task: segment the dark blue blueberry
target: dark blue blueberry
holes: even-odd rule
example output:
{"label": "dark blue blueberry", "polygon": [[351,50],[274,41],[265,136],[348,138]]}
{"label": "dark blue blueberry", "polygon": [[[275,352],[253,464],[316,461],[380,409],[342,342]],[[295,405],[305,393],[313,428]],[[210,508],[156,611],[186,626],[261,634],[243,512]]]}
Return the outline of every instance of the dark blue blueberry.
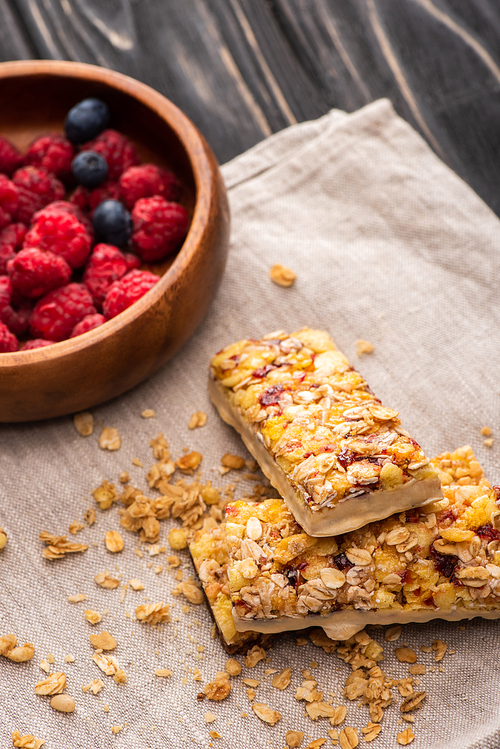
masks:
{"label": "dark blue blueberry", "polygon": [[120,247],[126,245],[132,233],[132,216],[122,203],[116,200],[109,199],[100,203],[95,210],[93,216],[93,225],[97,241],[115,245]]}
{"label": "dark blue blueberry", "polygon": [[71,166],[72,173],[76,180],[79,184],[89,188],[97,187],[107,178],[108,172],[108,166],[106,160],[100,153],[90,151],[82,151],[74,157]]}
{"label": "dark blue blueberry", "polygon": [[100,100],[95,98],[87,98],[75,105],[68,113],[65,123],[65,130],[67,138],[73,143],[83,143],[94,138],[98,135],[107,127],[110,117],[108,106]]}

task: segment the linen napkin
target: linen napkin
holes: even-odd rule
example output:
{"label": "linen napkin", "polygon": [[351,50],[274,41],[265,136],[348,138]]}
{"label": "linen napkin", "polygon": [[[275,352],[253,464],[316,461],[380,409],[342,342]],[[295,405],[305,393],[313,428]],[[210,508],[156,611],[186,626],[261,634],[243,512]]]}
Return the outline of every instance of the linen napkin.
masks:
{"label": "linen napkin", "polygon": [[[298,647],[293,634],[280,637],[263,662],[232,679],[232,694],[223,702],[196,701],[196,695],[225,663],[226,655],[211,634],[211,618],[204,604],[183,612],[184,601],[171,595],[177,580],[165,565],[165,555],[137,557],[138,536],[123,531],[125,550],[112,556],[103,545],[105,531],[120,529],[117,505],[105,512],[97,511],[97,521],[69,540],[89,544],[89,550],[54,562],[41,558],[40,530],[67,535],[68,526],[95,503],[90,493],[106,478],[118,486],[118,472],[128,470],[133,484],[152,496],[144,477],[153,460],[149,440],[162,431],[177,458],[185,447],[203,453],[201,476],[219,487],[234,483],[237,498],[252,489],[250,483],[232,472],[222,477],[216,469],[225,451],[248,457],[238,437],[219,418],[206,397],[207,364],[214,351],[240,338],[307,326],[327,329],[383,402],[400,411],[402,422],[430,456],[470,442],[492,483],[500,483],[499,305],[500,221],[467,185],[443,164],[414,130],[382,99],[350,115],[334,110],[317,121],[298,124],[268,139],[223,167],[232,213],[231,251],[223,282],[206,320],[183,350],[153,378],[116,400],[92,410],[97,424],[92,436],[81,438],[69,417],[43,423],[0,427],[0,523],[8,533],[8,545],[0,555],[0,635],[13,632],[20,642],[33,642],[37,653],[31,662],[19,665],[0,657],[0,746],[9,747],[13,729],[45,739],[47,749],[132,747],[137,749],[193,746],[238,749],[251,746],[282,749],[288,729],[304,731],[303,747],[321,737],[331,746],[328,719],[311,720],[293,694],[309,667],[326,698],[347,706],[346,724],[359,730],[369,722],[368,710],[341,696],[350,668],[335,656],[308,644]],[[427,669],[418,688],[428,694],[412,725],[401,722],[398,701],[387,709],[375,747],[396,747],[396,734],[411,726],[420,749],[492,748],[500,745],[499,643],[498,623],[478,621],[405,626],[399,643],[385,643],[382,629],[371,633],[384,647],[383,670],[397,679],[408,676],[407,665],[394,659],[394,644],[409,643]],[[78,709],[69,716],[50,709],[49,698],[35,695],[34,684],[47,675],[38,666],[51,652],[55,659],[51,671],[64,671]],[[88,635],[107,628],[119,642],[114,654],[128,677],[128,684],[116,684],[96,668]],[[154,629],[135,620],[134,608],[145,601],[174,603],[171,622]],[[258,679],[255,701],[267,704],[283,716],[273,728],[260,721],[253,711],[241,678]],[[125,582],[138,577],[145,585],[142,591],[104,590],[92,578],[105,568]],[[123,444],[117,452],[101,451],[97,441],[103,426],[118,428]],[[291,289],[271,283],[269,270],[276,262],[291,268],[298,276]],[[283,692],[272,687],[264,670],[292,667],[292,682]],[[440,638],[449,645],[441,663],[419,649]],[[209,419],[203,428],[187,429],[192,412],[204,411]],[[101,611],[104,620],[93,628],[83,617],[85,608]],[[80,688],[101,676],[105,686],[97,696]],[[370,340],[375,352],[357,357],[356,340]],[[181,551],[184,580],[193,572],[186,552]],[[168,531],[176,521],[162,521],[160,544],[166,544]],[[481,428],[493,428],[493,446],[485,446]],[[66,597],[81,592],[88,596],[83,603],[70,604]],[[158,667],[172,670],[170,678],[156,677]],[[156,411],[152,419],[140,418],[144,408]],[[204,722],[207,711],[217,716],[213,724]]]}

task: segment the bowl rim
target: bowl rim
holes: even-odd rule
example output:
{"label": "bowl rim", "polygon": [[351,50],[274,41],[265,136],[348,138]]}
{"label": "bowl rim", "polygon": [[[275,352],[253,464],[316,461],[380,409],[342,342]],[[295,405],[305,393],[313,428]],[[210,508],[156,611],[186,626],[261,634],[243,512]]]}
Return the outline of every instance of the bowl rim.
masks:
{"label": "bowl rim", "polygon": [[37,349],[0,354],[0,371],[24,365],[60,359],[106,339],[139,317],[157,301],[168,289],[174,285],[199,248],[201,239],[208,225],[214,190],[213,180],[214,176],[209,154],[209,148],[194,123],[174,104],[165,96],[149,86],[129,76],[100,66],[77,62],[53,60],[23,60],[0,63],[0,79],[30,76],[74,77],[78,79],[96,81],[129,95],[138,100],[165,121],[175,134],[183,147],[193,173],[195,188],[195,201],[193,214],[187,235],[172,264],[158,281],[147,293],[128,308],[102,325],[84,334]]}

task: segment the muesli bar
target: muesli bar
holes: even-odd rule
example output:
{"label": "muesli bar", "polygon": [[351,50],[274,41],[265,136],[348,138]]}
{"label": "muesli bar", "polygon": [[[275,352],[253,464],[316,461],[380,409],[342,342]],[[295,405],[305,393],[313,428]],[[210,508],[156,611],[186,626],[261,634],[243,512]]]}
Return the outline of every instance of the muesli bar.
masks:
{"label": "muesli bar", "polygon": [[197,572],[202,584],[217,630],[220,641],[226,651],[231,654],[244,652],[249,648],[255,645],[267,646],[272,636],[251,631],[247,632],[238,632],[234,623],[227,571],[227,565],[229,558],[224,525],[209,525],[197,532],[188,546]]}
{"label": "muesli bar", "polygon": [[239,432],[245,444],[304,530],[311,536],[325,537],[353,530],[397,512],[423,505],[442,496],[439,480],[433,467],[417,443],[401,427],[397,412],[384,406],[372,393],[362,376],[354,370],[327,333],[305,328],[290,335],[281,332],[273,333],[260,340],[242,340],[223,349],[211,361],[209,383],[210,395],[222,418]]}
{"label": "muesli bar", "polygon": [[452,620],[500,617],[500,487],[490,487],[470,447],[465,447],[453,453],[445,453],[432,461],[443,485],[443,498],[420,508],[400,513],[339,537],[314,538],[304,532],[280,498],[252,504],[238,500],[226,507],[226,536],[229,555],[228,572],[235,626],[240,631],[273,632],[319,626],[334,640],[346,639],[369,624],[424,622],[437,618]]}

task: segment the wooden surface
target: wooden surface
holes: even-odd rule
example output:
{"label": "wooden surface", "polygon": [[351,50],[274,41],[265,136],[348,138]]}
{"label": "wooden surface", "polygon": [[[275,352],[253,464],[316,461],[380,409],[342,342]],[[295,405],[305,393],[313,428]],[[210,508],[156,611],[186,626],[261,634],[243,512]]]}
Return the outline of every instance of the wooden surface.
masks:
{"label": "wooden surface", "polygon": [[138,78],[171,98],[200,128],[222,163],[269,135],[296,121],[316,118],[334,106],[350,111],[384,95],[391,99],[399,113],[419,130],[445,162],[458,172],[498,214],[500,209],[500,0],[0,0],[0,58],[4,60],[35,57],[77,60],[106,66]]}

